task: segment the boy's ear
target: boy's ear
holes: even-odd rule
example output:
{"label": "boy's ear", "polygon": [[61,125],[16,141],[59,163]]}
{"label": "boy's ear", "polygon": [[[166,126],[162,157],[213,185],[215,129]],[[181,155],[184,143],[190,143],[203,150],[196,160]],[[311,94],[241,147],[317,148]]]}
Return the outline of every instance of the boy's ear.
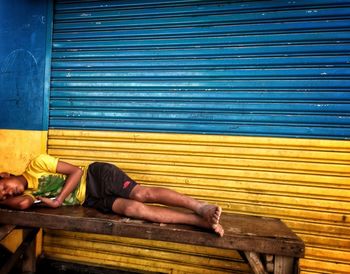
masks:
{"label": "boy's ear", "polygon": [[8,178],[12,175],[10,173],[6,172],[0,172],[0,178],[1,176],[0,180],[2,178]]}

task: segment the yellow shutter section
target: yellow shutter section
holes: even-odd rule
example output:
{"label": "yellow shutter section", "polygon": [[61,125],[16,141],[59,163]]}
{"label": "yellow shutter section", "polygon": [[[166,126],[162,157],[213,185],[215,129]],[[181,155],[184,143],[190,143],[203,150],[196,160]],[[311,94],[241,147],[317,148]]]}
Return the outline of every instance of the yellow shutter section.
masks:
{"label": "yellow shutter section", "polygon": [[104,235],[55,231],[47,231],[45,239],[45,252],[46,256],[57,259],[86,263],[136,271],[150,271],[160,273],[189,273],[208,274],[233,273],[249,273],[249,266],[244,263],[239,254],[230,250],[222,250],[218,249],[163,242]]}
{"label": "yellow shutter section", "polygon": [[[48,152],[74,164],[83,165],[95,160],[114,163],[120,167],[139,183],[151,186],[165,186],[206,201],[220,204],[224,211],[277,217],[282,219],[306,242],[306,258],[301,261],[302,273],[350,273],[350,141],[327,140],[199,135],[145,133],[98,131],[49,130]],[[115,266],[168,273],[207,273],[226,273],[232,268],[242,272],[250,272],[236,254],[223,250],[214,250],[214,256],[202,250],[197,252],[198,247],[173,245],[130,239],[108,238],[86,234],[51,232],[46,236],[44,249],[48,256],[108,266]],[[84,247],[73,240],[75,238],[87,245],[97,245],[96,251],[85,251]],[[121,246],[115,250],[110,248],[110,244]],[[160,253],[158,244],[165,248]],[[119,251],[123,253],[124,259],[120,259]],[[137,253],[142,253],[142,257],[137,257]],[[106,253],[110,255],[107,260]]]}

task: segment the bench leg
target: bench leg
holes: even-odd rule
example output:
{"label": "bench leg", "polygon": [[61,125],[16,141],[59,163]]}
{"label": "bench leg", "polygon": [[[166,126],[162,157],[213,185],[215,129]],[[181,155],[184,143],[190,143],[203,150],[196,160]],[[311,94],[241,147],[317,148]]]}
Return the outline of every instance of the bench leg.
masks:
{"label": "bench leg", "polygon": [[239,252],[243,258],[245,258],[248,262],[254,274],[266,274],[270,273],[279,274],[299,274],[299,258],[290,257],[286,256],[263,255],[265,260],[264,259],[265,265],[260,258],[260,254],[253,252],[243,251],[245,252]]}
{"label": "bench leg", "polygon": [[268,274],[264,268],[264,267],[259,257],[259,254],[258,254],[254,252],[245,251],[244,254],[250,265],[252,269],[255,274]]}
{"label": "bench leg", "polygon": [[[6,274],[10,272],[13,267],[24,253],[27,252],[31,253],[32,252],[27,250],[32,248],[31,247],[31,246],[34,242],[34,251],[35,249],[35,238],[39,230],[38,228],[33,228],[35,229],[29,229],[22,243],[17,249],[15,252],[5,264],[1,267],[0,272],[2,274]],[[35,250],[34,252],[34,258],[35,256]]]}
{"label": "bench leg", "polygon": [[282,256],[275,256],[274,270],[274,274],[293,274],[298,273],[298,268],[296,259],[292,257]]}
{"label": "bench leg", "polygon": [[27,274],[36,272],[36,244],[35,237],[28,245],[23,255],[22,272]]}

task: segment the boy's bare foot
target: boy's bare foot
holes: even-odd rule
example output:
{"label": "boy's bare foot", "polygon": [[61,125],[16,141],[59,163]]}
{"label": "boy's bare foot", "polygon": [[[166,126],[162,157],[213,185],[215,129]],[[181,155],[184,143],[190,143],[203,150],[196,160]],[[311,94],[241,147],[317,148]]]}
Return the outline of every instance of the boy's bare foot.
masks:
{"label": "boy's bare foot", "polygon": [[216,234],[217,233],[221,238],[224,234],[224,231],[223,227],[219,224],[214,224],[213,223],[212,228]]}
{"label": "boy's bare foot", "polygon": [[209,224],[214,225],[219,223],[222,210],[220,206],[209,204],[203,204],[199,209],[197,213],[205,219]]}

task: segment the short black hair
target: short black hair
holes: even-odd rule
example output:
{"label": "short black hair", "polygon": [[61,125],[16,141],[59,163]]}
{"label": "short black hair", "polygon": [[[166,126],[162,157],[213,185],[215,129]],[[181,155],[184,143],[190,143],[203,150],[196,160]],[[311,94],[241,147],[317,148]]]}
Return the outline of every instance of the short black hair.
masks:
{"label": "short black hair", "polygon": [[[15,175],[10,173],[10,177],[12,176],[16,176]],[[0,180],[4,178],[5,177],[0,176]]]}

